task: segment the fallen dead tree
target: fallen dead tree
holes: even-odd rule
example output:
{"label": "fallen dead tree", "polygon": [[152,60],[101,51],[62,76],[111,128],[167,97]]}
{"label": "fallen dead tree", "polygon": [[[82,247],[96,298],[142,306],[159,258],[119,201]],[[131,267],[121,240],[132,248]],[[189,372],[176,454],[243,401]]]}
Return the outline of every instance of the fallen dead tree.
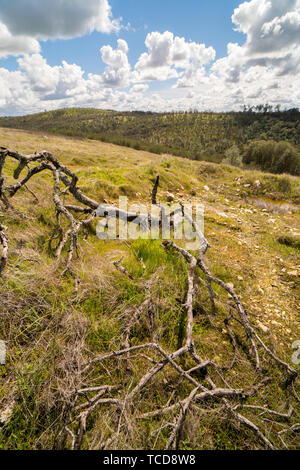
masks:
{"label": "fallen dead tree", "polygon": [[[288,424],[297,416],[294,407],[299,398],[295,390],[298,373],[288,364],[279,358],[258,334],[235,290],[212,274],[205,261],[205,257],[209,245],[199,228],[194,223],[194,231],[203,244],[196,256],[171,241],[162,242],[164,249],[184,259],[188,266],[186,299],[184,307],[186,314],[185,342],[178,350],[170,351],[157,342],[153,341],[138,345],[131,345],[131,331],[151,306],[151,281],[146,287],[146,299],[124,326],[122,348],[91,359],[84,365],[81,371],[87,382],[81,390],[75,390],[68,417],[61,430],[61,436],[70,436],[71,449],[81,449],[89,419],[96,413],[110,409],[115,413],[114,425],[103,438],[100,446],[104,449],[118,448],[120,442],[130,444],[135,428],[139,422],[150,419],[161,419],[158,434],[169,428],[169,435],[166,441],[166,449],[179,449],[183,432],[190,413],[201,413],[208,410],[225,415],[227,419],[239,426],[247,427],[256,436],[262,448],[274,449],[287,446],[282,435],[299,429],[299,424]],[[35,176],[45,171],[51,175],[53,183],[53,203],[56,214],[56,226],[48,242],[58,259],[62,258],[64,250],[67,246],[67,255],[62,275],[69,274],[74,278],[76,295],[79,288],[79,279],[73,267],[73,259],[77,247],[79,234],[97,217],[111,216],[129,221],[136,221],[136,214],[113,210],[89,198],[79,189],[77,176],[46,151],[27,156],[2,148],[0,152],[0,200],[5,210],[15,210],[12,203],[14,197]],[[194,307],[196,287],[202,289],[203,284],[208,290],[211,302],[211,312],[206,315],[211,327],[218,330],[217,319],[216,294],[212,286],[217,285],[230,299],[227,304],[228,314],[223,322],[233,350],[229,365],[219,364],[209,358],[200,356],[195,345],[194,324]],[[176,390],[172,392],[167,403],[160,408],[149,411],[139,409],[139,403],[143,393],[151,382],[153,389],[160,376],[171,370],[177,375],[180,384],[184,384],[185,396],[180,396]],[[126,364],[127,371],[136,360],[142,360],[145,365],[138,381],[126,388],[119,383],[93,384],[93,371],[100,367],[107,371],[107,377],[111,379],[109,371]],[[265,408],[246,401],[265,390],[273,380],[268,371],[269,366],[277,368],[286,396],[285,402],[279,404],[278,410]],[[230,384],[230,373],[235,367],[238,357],[242,357],[250,363],[256,376],[254,382],[241,388]],[[18,163],[14,173],[15,184],[6,186],[3,172],[8,157]],[[0,229],[0,242],[2,246],[2,256],[0,262],[0,274],[4,272],[8,256],[8,239],[1,224]],[[157,201],[159,182],[157,177],[152,194],[152,203],[160,207]],[[163,212],[160,218],[154,218],[146,215],[140,217],[148,218],[148,223],[162,224]],[[73,198],[78,205],[63,203],[65,194]],[[125,277],[129,275],[125,269],[120,270]],[[288,422],[286,426],[281,424],[282,419]],[[174,222],[174,213],[168,216]],[[24,169],[28,172],[21,178]]]}

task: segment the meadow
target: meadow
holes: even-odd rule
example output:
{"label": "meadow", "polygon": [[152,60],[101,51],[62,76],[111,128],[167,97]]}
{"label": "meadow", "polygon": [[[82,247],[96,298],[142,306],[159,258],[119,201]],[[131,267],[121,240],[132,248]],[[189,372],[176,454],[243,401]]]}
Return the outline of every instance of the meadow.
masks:
{"label": "meadow", "polygon": [[[287,369],[281,368],[262,346],[258,346],[263,368],[258,372],[249,349],[249,341],[239,322],[232,319],[236,314],[233,299],[221,286],[213,283],[214,311],[211,294],[202,271],[197,267],[193,309],[193,334],[196,351],[203,359],[213,361],[208,377],[206,370],[195,370],[190,381],[182,371],[191,371],[191,356],[179,357],[175,365],[168,364],[136,392],[145,371],[160,366],[162,359],[156,350],[138,350],[118,361],[113,353],[123,348],[125,339],[135,348],[146,343],[158,343],[168,354],[183,346],[187,330],[186,302],[189,269],[185,259],[172,249],[166,250],[159,240],[99,240],[96,235],[96,221],[91,222],[86,232],[80,235],[72,269],[79,281],[78,291],[74,299],[74,277],[64,274],[65,265],[55,257],[50,240],[57,227],[51,172],[37,175],[21,188],[12,200],[12,208],[0,208],[0,224],[9,242],[8,263],[0,279],[0,338],[6,341],[8,352],[7,364],[0,367],[0,449],[69,449],[80,444],[80,449],[154,449],[175,448],[184,450],[209,449],[267,449],[270,442],[277,449],[298,449],[299,441],[292,427],[297,425],[300,409],[295,397],[297,384],[287,382]],[[150,205],[152,188],[159,173],[160,177],[158,196],[160,202],[167,202],[171,192],[180,203],[203,204],[205,208],[205,234],[210,246],[205,256],[206,264],[213,274],[237,293],[255,330],[276,356],[293,368],[293,343],[299,339],[300,241],[300,179],[296,176],[282,175],[185,158],[164,153],[158,154],[86,138],[51,135],[50,132],[69,133],[77,121],[81,129],[72,129],[75,135],[86,132],[94,137],[102,126],[101,113],[86,110],[86,121],[78,122],[76,110],[62,111],[36,117],[18,118],[23,127],[33,127],[33,118],[39,132],[0,128],[0,146],[27,155],[46,150],[78,176],[78,186],[84,194],[100,203],[117,204],[120,195],[126,195],[130,202]],[[187,119],[186,140],[189,127],[197,142],[202,138],[188,122],[194,118],[203,124],[212,117],[192,115],[142,116],[151,145],[173,144],[180,147],[176,131]],[[228,129],[236,129],[233,116],[216,117],[215,124],[203,145],[228,145],[221,142]],[[191,404],[196,382],[198,394],[202,387],[212,387],[212,381],[222,389],[229,383],[239,394],[226,400],[206,394],[204,399]],[[111,113],[110,127],[114,122],[119,133],[126,126],[126,139],[131,127],[133,136],[138,113],[132,116]],[[12,174],[17,164],[9,159],[2,176],[9,185],[14,184]],[[133,410],[121,407],[135,390]],[[76,421],[76,413],[91,408],[84,421]],[[64,204],[70,204],[70,193],[61,191],[60,196]],[[179,421],[181,432],[172,439],[172,433]],[[188,406],[183,416],[176,403]],[[105,363],[97,362],[97,358],[110,354]],[[68,246],[62,252],[63,260],[68,258]],[[67,231],[67,221],[61,221],[61,227]],[[96,361],[91,369],[85,367],[90,361]],[[161,414],[155,412],[164,407],[167,411]],[[259,428],[259,432],[249,425],[249,421]],[[223,129],[222,139],[218,132],[218,126]],[[228,131],[230,147],[233,133]],[[171,121],[173,133],[168,134]],[[49,115],[54,127],[49,127]]]}

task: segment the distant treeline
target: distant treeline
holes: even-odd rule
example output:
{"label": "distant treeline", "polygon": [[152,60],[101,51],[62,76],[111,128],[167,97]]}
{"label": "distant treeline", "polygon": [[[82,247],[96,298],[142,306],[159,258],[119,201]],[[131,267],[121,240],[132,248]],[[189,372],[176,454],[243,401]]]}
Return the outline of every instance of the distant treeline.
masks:
{"label": "distant treeline", "polygon": [[160,113],[136,111],[132,112],[120,112],[87,108],[70,108],[19,117],[10,117],[0,118],[0,126],[94,139],[160,154],[168,153],[193,159],[220,162],[224,160],[226,153],[233,147],[238,148],[242,161],[246,164],[259,167],[266,171],[277,173],[285,172],[300,176],[300,113],[298,108],[281,111],[279,106],[272,106],[267,104],[253,107],[245,106],[241,112],[218,113],[197,111]]}

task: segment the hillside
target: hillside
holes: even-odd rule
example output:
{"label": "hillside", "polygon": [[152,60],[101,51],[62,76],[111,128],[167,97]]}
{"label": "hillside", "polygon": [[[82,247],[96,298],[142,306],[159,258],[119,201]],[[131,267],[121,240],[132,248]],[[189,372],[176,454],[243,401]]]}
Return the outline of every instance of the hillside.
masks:
{"label": "hillside", "polygon": [[[266,110],[262,112],[247,111],[238,113],[200,113],[196,112],[184,113],[169,113],[119,112],[77,108],[65,109],[19,117],[0,118],[0,126],[58,134],[91,138],[160,154],[167,153],[192,159],[216,162],[221,162],[225,157],[226,151],[237,144],[241,155],[246,163],[252,163],[262,169],[276,173],[288,173],[300,175],[300,112],[296,109],[281,112],[269,111],[269,107],[261,107]],[[260,158],[245,156],[249,143],[254,141],[284,142],[286,145],[278,149],[272,147],[264,166],[260,167]]]}
{"label": "hillside", "polygon": [[[172,156],[166,153],[156,154],[93,140],[48,135],[1,127],[0,132],[0,241],[8,240],[8,260],[0,278],[0,339],[6,342],[8,354],[6,366],[0,366],[0,449],[206,449],[299,449],[299,386],[293,343],[300,339],[299,316],[300,270],[300,178],[292,176],[272,174]],[[78,235],[78,247],[60,244],[72,226],[64,208],[80,223],[89,219],[92,205],[84,202],[117,204],[119,196],[128,196],[131,203],[138,202],[150,207],[151,193],[158,174],[160,178],[157,198],[163,202],[173,199],[182,203],[205,204],[205,236],[211,246],[193,267],[194,253],[188,258],[172,246],[162,246],[161,240],[100,240],[96,235],[96,220],[91,220]],[[100,138],[101,112],[82,110],[87,119],[79,122],[77,110],[64,110],[23,118],[10,118],[5,125],[52,132],[95,135]],[[169,137],[175,142],[181,115],[143,116],[148,121],[145,129],[138,128],[147,143],[167,145],[169,120],[178,121]],[[229,125],[237,129],[232,116],[215,116],[216,126],[203,145],[219,145]],[[108,113],[119,132],[132,127],[132,137],[139,116]],[[33,155],[28,164],[30,170],[44,164],[31,178],[17,186],[28,170],[19,154]],[[81,191],[85,211],[71,212],[77,186]],[[36,163],[34,154],[45,150],[53,155],[46,154]],[[192,337],[192,343],[181,355],[173,352],[184,348]],[[61,256],[55,257],[55,249],[61,245]],[[224,134],[217,133],[219,120]],[[9,199],[10,205],[5,205],[5,194]]]}

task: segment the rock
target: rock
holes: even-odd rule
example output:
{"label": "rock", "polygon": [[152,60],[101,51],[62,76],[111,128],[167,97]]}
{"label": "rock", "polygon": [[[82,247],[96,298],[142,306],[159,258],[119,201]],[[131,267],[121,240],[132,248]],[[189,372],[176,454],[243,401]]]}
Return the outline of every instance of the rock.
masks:
{"label": "rock", "polygon": [[0,365],[5,365],[6,363],[6,346],[4,342],[5,341],[0,340]]}
{"label": "rock", "polygon": [[221,217],[225,218],[229,218],[229,217],[226,213],[222,212],[217,212],[217,216],[218,215]]}
{"label": "rock", "polygon": [[16,402],[14,398],[13,398],[10,403],[6,406],[4,410],[0,410],[0,425],[7,425],[9,422],[12,416]]}
{"label": "rock", "polygon": [[294,271],[289,271],[287,274],[290,276],[297,277],[298,275],[298,271],[296,270],[292,270]]}
{"label": "rock", "polygon": [[264,325],[259,321],[257,321],[257,324],[261,331],[265,332],[263,333],[267,333],[269,332],[269,328]]}
{"label": "rock", "polygon": [[206,191],[210,191],[210,188],[208,186],[204,186],[204,190]]}
{"label": "rock", "polygon": [[238,276],[238,279],[239,281],[243,281],[243,277],[242,276]]}
{"label": "rock", "polygon": [[254,186],[259,189],[261,186],[261,182],[258,180],[257,179],[254,183]]}

